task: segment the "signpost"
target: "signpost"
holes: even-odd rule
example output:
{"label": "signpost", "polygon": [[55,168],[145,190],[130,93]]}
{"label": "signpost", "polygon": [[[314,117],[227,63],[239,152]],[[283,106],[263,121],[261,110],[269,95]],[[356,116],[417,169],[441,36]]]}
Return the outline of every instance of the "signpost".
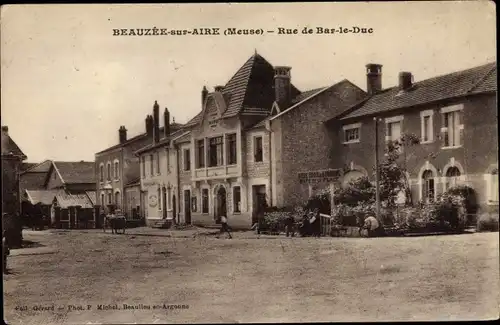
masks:
{"label": "signpost", "polygon": [[326,170],[323,170],[304,172],[298,174],[300,184],[305,184],[328,183],[329,185],[331,211],[330,212],[333,216],[334,204],[334,195],[336,184],[338,184],[343,176],[343,169],[330,169]]}

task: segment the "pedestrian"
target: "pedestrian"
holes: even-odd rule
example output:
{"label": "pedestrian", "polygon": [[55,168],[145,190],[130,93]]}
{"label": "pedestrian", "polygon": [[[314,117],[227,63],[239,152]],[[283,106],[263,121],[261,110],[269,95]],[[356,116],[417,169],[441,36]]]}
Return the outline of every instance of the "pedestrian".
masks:
{"label": "pedestrian", "polygon": [[293,238],[295,234],[294,223],[295,225],[295,220],[293,216],[291,215],[290,215],[286,218],[285,223],[286,233],[286,237],[289,237],[290,234]]}
{"label": "pedestrian", "polygon": [[379,233],[380,229],[379,230],[380,225],[377,219],[373,216],[368,216],[365,220],[364,224],[364,228],[367,229],[368,233],[368,237],[374,237]]}
{"label": "pedestrian", "polygon": [[216,237],[219,238],[219,235],[224,233],[225,231],[228,234],[230,239],[232,239],[232,236],[230,232],[230,228],[227,222],[227,220],[226,216],[222,216],[220,220],[221,224],[220,234]]}
{"label": "pedestrian", "polygon": [[6,230],[3,231],[2,242],[3,260],[3,272],[4,274],[7,273],[7,256],[10,255],[10,249],[9,249],[7,240],[6,235]]}

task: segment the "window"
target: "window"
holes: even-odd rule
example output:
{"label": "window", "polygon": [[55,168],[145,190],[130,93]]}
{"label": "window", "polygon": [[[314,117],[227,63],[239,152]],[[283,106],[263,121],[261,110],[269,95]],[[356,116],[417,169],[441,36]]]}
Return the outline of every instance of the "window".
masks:
{"label": "window", "polygon": [[424,200],[428,202],[433,201],[435,196],[435,185],[432,171],[428,170],[426,170],[422,175],[422,200]]}
{"label": "window", "polygon": [[360,129],[361,125],[362,124],[358,123],[356,124],[352,124],[343,126],[344,138],[344,143],[356,143],[360,141]]}
{"label": "window", "polygon": [[202,189],[202,213],[209,213],[209,210],[208,206],[209,200],[208,196],[209,194],[209,190],[207,189]]}
{"label": "window", "polygon": [[223,165],[223,137],[221,136],[209,139],[209,165],[210,167],[221,166]]}
{"label": "window", "polygon": [[150,156],[150,175],[153,176],[154,174],[154,156],[152,153]]}
{"label": "window", "polygon": [[489,197],[489,202],[492,203],[498,204],[499,200],[499,186],[498,179],[499,181],[498,173],[498,169],[495,169],[491,172],[490,177],[490,185],[488,190],[490,194]]}
{"label": "window", "polygon": [[167,202],[168,206],[167,209],[171,209],[172,208],[171,199],[171,189],[169,186],[167,189]]}
{"label": "window", "polygon": [[104,166],[101,164],[99,168],[100,168],[100,182],[103,182],[104,180]]}
{"label": "window", "polygon": [[263,160],[263,152],[262,137],[260,136],[254,138],[254,161],[257,162],[262,162]]}
{"label": "window", "polygon": [[462,175],[457,167],[451,167],[447,170],[446,175],[445,187],[444,189],[445,191],[448,189],[457,185],[459,178]]}
{"label": "window", "polygon": [[443,112],[443,126],[441,130],[443,135],[443,147],[458,147],[462,145],[463,141],[463,133],[462,114],[462,110],[457,110],[449,112]]}
{"label": "window", "polygon": [[111,179],[111,163],[108,163],[107,166],[107,180],[110,181]]}
{"label": "window", "polygon": [[231,134],[227,136],[227,143],[228,161],[228,165],[236,164],[237,162],[237,149],[236,134]]}
{"label": "window", "polygon": [[105,194],[103,193],[101,193],[101,205],[104,206],[105,206],[106,202],[105,204]]}
{"label": "window", "polygon": [[160,154],[158,151],[156,154],[157,158],[156,156],[156,164],[157,174],[161,174],[160,165]]}
{"label": "window", "polygon": [[233,187],[233,211],[237,213],[241,212],[241,190],[239,186],[235,187]]}
{"label": "window", "polygon": [[191,208],[192,212],[196,212],[197,210],[197,200],[196,196],[193,196],[191,199]]}
{"label": "window", "polygon": [[386,141],[396,141],[400,139],[401,137],[401,121],[396,121],[398,122],[390,122],[386,123]]}
{"label": "window", "polygon": [[145,156],[143,156],[141,157],[142,163],[142,173],[143,179],[146,175],[146,163]]}
{"label": "window", "polygon": [[189,172],[191,164],[190,158],[191,158],[190,154],[190,150],[188,149],[184,149],[183,153],[184,155],[184,160],[183,158],[184,164],[184,170]]}
{"label": "window", "polygon": [[121,193],[117,192],[115,194],[115,204],[118,208],[120,205],[120,194]]}
{"label": "window", "polygon": [[204,168],[205,166],[205,143],[204,145],[205,140],[203,139],[197,141],[197,168]]}
{"label": "window", "polygon": [[110,193],[108,193],[108,203],[109,205],[112,204],[112,194]]}
{"label": "window", "polygon": [[114,177],[116,181],[119,177],[119,163],[120,162],[116,161],[114,163]]}
{"label": "window", "polygon": [[423,111],[420,113],[421,117],[421,143],[428,143],[433,142],[433,111],[431,110],[426,110],[428,111]]}

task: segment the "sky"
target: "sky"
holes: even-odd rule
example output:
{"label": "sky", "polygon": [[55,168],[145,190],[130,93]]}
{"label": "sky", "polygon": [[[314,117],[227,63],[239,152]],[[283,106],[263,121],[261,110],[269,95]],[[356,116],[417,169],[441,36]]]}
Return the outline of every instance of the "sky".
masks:
{"label": "sky", "polygon": [[[161,114],[166,106],[176,122],[185,123],[201,110],[201,91],[204,84],[211,92],[216,85],[224,85],[244,62],[256,51],[272,64],[291,66],[292,82],[301,90],[327,86],[346,78],[366,90],[365,64],[378,63],[383,65],[383,88],[396,85],[399,71],[412,71],[415,81],[472,67],[496,60],[496,22],[494,2],[419,2],[327,3],[192,4],[146,5],[11,5],[1,7],[1,125],[7,125],[11,136],[28,157],[28,162],[40,162],[46,159],[66,161],[94,161],[94,154],[118,142],[118,127],[126,125],[129,138],[145,131],[145,116],[151,113],[155,99],[159,102]],[[151,28],[190,29],[202,27],[227,28],[251,28],[277,31],[279,27],[300,29],[298,35],[282,35],[267,33],[263,35],[199,36],[113,36],[113,29]],[[364,27],[374,29],[372,34],[300,34],[305,26],[312,28]]]}

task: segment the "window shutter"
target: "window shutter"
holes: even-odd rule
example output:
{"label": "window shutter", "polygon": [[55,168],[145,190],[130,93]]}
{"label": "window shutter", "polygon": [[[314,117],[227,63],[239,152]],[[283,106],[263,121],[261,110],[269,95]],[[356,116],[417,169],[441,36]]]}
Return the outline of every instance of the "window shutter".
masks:
{"label": "window shutter", "polygon": [[447,147],[449,144],[448,125],[448,117],[446,113],[443,113],[442,116],[442,126],[441,131],[442,141],[442,145],[443,147]]}

